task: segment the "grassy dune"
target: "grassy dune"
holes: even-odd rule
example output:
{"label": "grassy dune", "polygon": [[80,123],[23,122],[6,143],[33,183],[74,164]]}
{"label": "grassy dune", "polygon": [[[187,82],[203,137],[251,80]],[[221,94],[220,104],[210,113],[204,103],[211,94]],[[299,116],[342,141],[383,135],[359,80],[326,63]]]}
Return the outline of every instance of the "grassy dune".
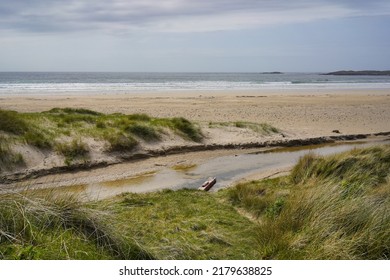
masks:
{"label": "grassy dune", "polygon": [[[54,108],[48,111],[32,113],[22,113],[0,109],[0,173],[12,172],[16,170],[20,171],[31,167],[30,163],[41,161],[48,157],[60,159],[56,161],[48,160],[49,164],[76,167],[82,165],[88,166],[102,160],[109,160],[114,157],[124,158],[124,154],[127,156],[144,150],[159,149],[164,146],[182,146],[198,144],[206,144],[209,139],[205,139],[200,124],[194,123],[184,118],[179,117],[171,118],[154,118],[145,114],[135,114],[127,115],[118,113],[110,114],[105,114],[82,108]],[[254,123],[239,121],[241,122],[209,123],[210,128],[237,128],[244,131],[252,131],[262,137],[280,132],[275,127],[264,123]],[[218,136],[214,140],[219,141],[226,136]],[[31,160],[31,154],[41,158]]]}
{"label": "grassy dune", "polygon": [[123,135],[147,141],[158,141],[163,132],[161,129],[165,127],[170,129],[184,138],[194,141],[202,141],[202,135],[200,129],[195,125],[189,121],[183,118],[160,119],[151,117],[145,114],[135,114],[131,115],[117,114],[111,114],[107,115],[86,109],[58,108],[54,108],[49,111],[38,113],[19,113],[12,111],[0,110],[0,130],[15,136],[19,140],[24,140],[29,144],[33,145],[39,148],[48,148],[55,147],[56,143],[54,138],[59,138],[59,136],[69,136],[67,137],[82,136],[96,137],[105,140],[109,140],[109,135]]}
{"label": "grassy dune", "polygon": [[37,113],[20,113],[0,109],[0,170],[23,164],[23,156],[12,152],[11,145],[24,144],[33,146],[41,150],[54,151],[63,156],[65,161],[69,166],[75,159],[88,160],[90,152],[85,142],[86,139],[93,139],[105,143],[105,149],[107,153],[132,151],[142,142],[148,143],[161,141],[164,134],[170,131],[187,140],[201,143],[203,136],[199,126],[183,118],[153,118],[144,114],[134,114],[130,115],[118,114],[104,114],[86,109],[54,108],[49,111]]}
{"label": "grassy dune", "polygon": [[154,257],[130,240],[125,240],[110,225],[110,219],[108,213],[94,209],[89,205],[81,205],[74,197],[66,196],[61,198],[49,195],[44,198],[32,195],[26,196],[18,194],[1,195],[0,212],[0,259],[129,259],[150,259]]}
{"label": "grassy dune", "polygon": [[295,167],[290,176],[271,180],[253,182],[244,185],[240,185],[226,191],[230,202],[255,216],[261,225],[256,234],[261,258],[272,259],[390,259],[390,253],[390,151],[390,146],[353,151],[329,157],[321,157],[310,155],[303,157]]}
{"label": "grassy dune", "polygon": [[73,198],[65,197],[12,194],[0,196],[0,258],[9,259],[213,259],[390,259],[390,182],[389,178],[390,162],[390,146],[384,146],[353,151],[329,157],[309,155],[302,158],[289,176],[261,181],[253,181],[214,193],[208,193],[192,190],[166,191],[141,194],[124,194],[108,200],[89,203],[80,203]]}
{"label": "grassy dune", "polygon": [[144,194],[124,194],[114,199],[96,203],[81,204],[69,197],[60,198],[54,196],[41,198],[37,196],[8,195],[0,197],[0,259],[167,259],[254,259],[258,257],[252,245],[257,226],[237,213],[233,207],[219,202],[218,198],[203,192],[185,190]]}
{"label": "grassy dune", "polygon": [[209,126],[210,128],[221,127],[227,127],[246,128],[252,130],[252,131],[260,134],[267,135],[280,132],[277,128],[267,123],[257,123],[242,121],[238,121],[234,122],[209,122]]}

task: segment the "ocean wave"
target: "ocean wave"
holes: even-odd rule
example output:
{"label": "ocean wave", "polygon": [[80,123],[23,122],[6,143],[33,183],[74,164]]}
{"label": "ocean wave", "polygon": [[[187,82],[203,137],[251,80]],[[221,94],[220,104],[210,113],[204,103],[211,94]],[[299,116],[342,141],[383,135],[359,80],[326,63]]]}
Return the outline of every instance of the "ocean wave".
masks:
{"label": "ocean wave", "polygon": [[221,90],[273,90],[326,89],[390,89],[390,83],[368,83],[336,82],[311,82],[295,81],[261,82],[209,81],[190,81],[184,82],[170,81],[168,82],[145,82],[123,83],[6,83],[0,84],[0,94],[19,94],[38,93],[45,94],[54,93],[91,92],[95,93],[102,92],[134,92],[157,91],[182,91]]}

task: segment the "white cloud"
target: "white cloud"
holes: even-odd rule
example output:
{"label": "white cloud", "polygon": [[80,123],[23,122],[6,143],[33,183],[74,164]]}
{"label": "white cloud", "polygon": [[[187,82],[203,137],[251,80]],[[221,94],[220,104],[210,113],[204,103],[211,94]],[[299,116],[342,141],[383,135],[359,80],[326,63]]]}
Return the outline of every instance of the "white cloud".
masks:
{"label": "white cloud", "polygon": [[285,24],[343,17],[356,16],[390,15],[390,2],[381,0],[362,1],[332,0],[298,0],[294,1],[284,0],[275,0],[271,1],[261,0],[195,0],[115,0],[111,1],[95,0],[72,0],[68,1],[50,0],[25,0],[21,1],[5,0],[0,3],[0,29],[17,30],[21,32],[35,33],[56,32],[73,32],[83,30],[90,30],[114,33],[133,32],[137,30],[155,32],[197,32],[254,28],[272,24]]}
{"label": "white cloud", "polygon": [[278,24],[287,24],[301,22],[305,22],[329,18],[343,17],[348,14],[352,14],[350,10],[333,6],[328,6],[319,8],[313,7],[307,7],[298,9],[274,11],[272,12],[257,10],[259,11],[231,11],[211,16],[207,15],[197,15],[182,17],[171,18],[158,21],[152,24],[152,29],[161,32],[200,32],[209,31],[236,30],[245,29]]}

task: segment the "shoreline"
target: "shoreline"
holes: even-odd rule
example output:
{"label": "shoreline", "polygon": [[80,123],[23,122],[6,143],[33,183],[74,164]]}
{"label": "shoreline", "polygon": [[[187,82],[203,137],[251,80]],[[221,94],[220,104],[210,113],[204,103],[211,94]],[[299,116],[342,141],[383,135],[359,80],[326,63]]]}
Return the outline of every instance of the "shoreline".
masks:
{"label": "shoreline", "polygon": [[251,89],[246,88],[240,89],[235,88],[233,89],[173,89],[151,90],[104,90],[98,91],[94,90],[88,91],[37,91],[0,92],[0,99],[25,98],[37,98],[46,97],[54,99],[61,98],[73,98],[113,96],[116,97],[136,97],[140,98],[161,97],[198,97],[199,95],[210,96],[244,96],[252,95],[257,97],[266,96],[275,96],[280,95],[284,96],[293,95],[304,95],[308,96],[317,95],[365,95],[369,94],[374,95],[386,95],[390,94],[390,87],[372,88],[356,88],[350,87],[342,88],[338,87],[330,88],[323,87],[311,88],[273,88]]}

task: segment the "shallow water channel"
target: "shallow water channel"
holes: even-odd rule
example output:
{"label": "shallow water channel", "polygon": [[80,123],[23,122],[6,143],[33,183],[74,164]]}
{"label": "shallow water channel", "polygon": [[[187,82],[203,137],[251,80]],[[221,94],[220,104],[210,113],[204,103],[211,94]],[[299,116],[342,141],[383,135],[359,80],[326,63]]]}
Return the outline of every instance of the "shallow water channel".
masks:
{"label": "shallow water channel", "polygon": [[272,175],[272,171],[285,170],[292,166],[303,156],[311,152],[320,155],[328,155],[347,151],[357,147],[364,147],[376,145],[390,144],[390,140],[383,141],[356,142],[348,143],[337,143],[322,145],[286,148],[278,148],[266,151],[262,151],[247,153],[240,151],[240,154],[216,157],[205,161],[198,165],[178,165],[173,167],[164,167],[157,171],[153,171],[136,176],[115,180],[96,183],[67,186],[56,188],[57,191],[78,194],[84,200],[92,200],[108,198],[126,192],[147,192],[168,189],[176,189],[185,188],[196,189],[206,180],[210,177],[217,177],[217,182],[211,191],[215,191],[221,188],[229,186],[238,181],[249,178],[255,174],[264,174],[268,172]]}

